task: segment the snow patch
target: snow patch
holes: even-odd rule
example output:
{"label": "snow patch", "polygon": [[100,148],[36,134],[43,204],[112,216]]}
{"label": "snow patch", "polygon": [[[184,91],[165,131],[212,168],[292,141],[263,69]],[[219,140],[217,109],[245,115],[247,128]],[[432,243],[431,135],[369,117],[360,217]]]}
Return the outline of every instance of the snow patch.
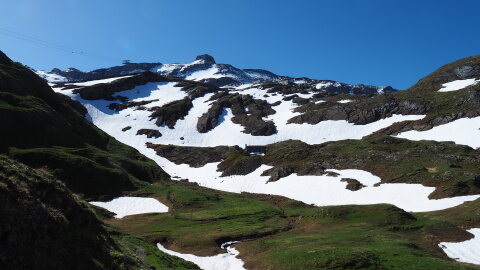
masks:
{"label": "snow patch", "polygon": [[120,79],[131,77],[134,75],[127,75],[129,76],[124,76],[111,78],[96,80],[88,81],[84,82],[80,82],[70,83],[67,85],[84,86],[91,86],[97,84],[105,83],[109,83],[117,80]]}
{"label": "snow patch", "polygon": [[177,252],[167,249],[162,245],[158,242],[157,246],[161,251],[170,255],[175,256],[194,263],[202,269],[207,270],[245,270],[243,261],[236,256],[240,254],[235,248],[230,246],[232,244],[236,242],[228,242],[221,245],[222,249],[226,249],[227,253],[220,254],[213,256],[206,256],[204,257],[191,254],[186,254]]}
{"label": "snow patch", "polygon": [[478,80],[474,79],[466,79],[462,80],[457,80],[443,84],[442,83],[442,88],[437,91],[439,92],[445,92],[456,91],[478,83]]}
{"label": "snow patch", "polygon": [[114,218],[122,218],[129,215],[132,215],[148,213],[163,213],[168,212],[168,207],[157,200],[152,198],[138,197],[119,197],[107,202],[91,201],[90,204],[107,209],[107,210],[116,214]]}
{"label": "snow patch", "polygon": [[462,242],[441,242],[439,245],[444,251],[447,255],[449,257],[457,261],[466,263],[470,263],[480,265],[480,228],[474,228],[467,231],[473,234],[475,238]]}
{"label": "snow patch", "polygon": [[404,132],[397,135],[396,137],[401,138],[412,140],[417,140],[452,141],[458,144],[468,145],[473,148],[477,148],[480,147],[480,117],[476,117],[474,118],[462,118],[442,125],[436,126],[429,130],[423,131],[419,131],[413,130]]}
{"label": "snow patch", "polygon": [[345,99],[345,100],[336,101],[339,103],[349,103],[353,101],[349,99]]}

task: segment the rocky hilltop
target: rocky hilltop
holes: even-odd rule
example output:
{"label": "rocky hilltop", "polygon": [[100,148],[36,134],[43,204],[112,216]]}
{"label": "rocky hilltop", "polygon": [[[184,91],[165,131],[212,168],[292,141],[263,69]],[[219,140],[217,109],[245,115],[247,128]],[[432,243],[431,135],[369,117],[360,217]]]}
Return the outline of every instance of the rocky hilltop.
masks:
{"label": "rocky hilltop", "polygon": [[151,71],[167,77],[173,77],[202,82],[221,87],[236,86],[247,84],[267,84],[274,83],[282,85],[302,85],[322,89],[328,92],[337,93],[369,94],[382,93],[392,93],[398,91],[389,86],[383,87],[359,84],[352,85],[330,80],[318,80],[307,78],[296,78],[278,75],[266,70],[258,69],[240,69],[228,64],[218,64],[212,56],[206,54],[197,56],[193,62],[186,64],[137,63],[128,63],[121,66],[117,66],[84,72],[74,68],[69,68],[63,71],[56,68],[49,72],[43,71],[39,71],[36,73],[51,83],[60,83],[97,80],[106,78]]}

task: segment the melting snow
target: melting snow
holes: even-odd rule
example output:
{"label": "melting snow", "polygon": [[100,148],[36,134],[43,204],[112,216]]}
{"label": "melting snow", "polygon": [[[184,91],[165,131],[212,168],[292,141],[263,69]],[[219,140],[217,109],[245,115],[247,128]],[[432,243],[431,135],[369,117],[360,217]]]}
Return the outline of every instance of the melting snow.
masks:
{"label": "melting snow", "polygon": [[403,138],[411,140],[424,140],[447,141],[452,141],[458,144],[468,145],[473,148],[477,148],[480,147],[480,117],[473,118],[462,118],[443,125],[437,126],[429,130],[423,131],[417,131],[413,130],[404,132],[397,135],[396,137]]}
{"label": "melting snow", "polygon": [[246,270],[243,266],[243,261],[236,257],[239,253],[234,247],[228,246],[236,242],[223,243],[221,247],[227,251],[227,253],[220,254],[213,256],[208,256],[204,257],[191,254],[185,254],[169,250],[164,247],[158,242],[157,246],[161,251],[170,255],[179,257],[183,259],[194,263],[202,269],[207,270]]}
{"label": "melting snow", "polygon": [[479,82],[475,79],[465,79],[463,80],[457,80],[443,84],[441,89],[438,90],[438,92],[443,92],[456,91],[465,88],[469,86],[474,85]]}
{"label": "melting snow", "polygon": [[157,200],[152,198],[136,197],[119,197],[107,202],[99,202],[95,201],[89,202],[90,204],[107,209],[107,210],[116,214],[115,217],[118,218],[122,218],[129,215],[132,215],[148,213],[163,213],[168,212],[168,207]]}
{"label": "melting snow", "polygon": [[[428,187],[418,184],[405,184],[401,183],[374,185],[380,182],[380,178],[366,171],[360,170],[328,170],[340,174],[336,176],[301,176],[294,174],[280,179],[274,182],[268,182],[268,176],[261,176],[262,172],[272,167],[263,165],[253,172],[244,176],[240,175],[236,176],[220,177],[221,173],[216,171],[218,163],[211,163],[199,168],[192,168],[186,164],[176,165],[165,159],[158,157],[154,159],[173,177],[185,178],[202,186],[219,190],[238,193],[245,192],[278,195],[320,206],[339,205],[347,205],[351,204],[362,205],[385,203],[393,204],[407,211],[417,212],[441,210],[459,205],[466,201],[470,201],[480,198],[480,195],[463,196],[434,200],[428,199],[428,195],[434,191],[435,187]],[[341,182],[341,178],[353,178],[367,186],[357,191],[353,191],[346,189],[347,182]]]}
{"label": "melting snow", "polygon": [[480,228],[474,228],[467,231],[474,235],[474,238],[463,242],[443,242],[438,245],[443,249],[447,256],[460,262],[476,264],[480,264]]}

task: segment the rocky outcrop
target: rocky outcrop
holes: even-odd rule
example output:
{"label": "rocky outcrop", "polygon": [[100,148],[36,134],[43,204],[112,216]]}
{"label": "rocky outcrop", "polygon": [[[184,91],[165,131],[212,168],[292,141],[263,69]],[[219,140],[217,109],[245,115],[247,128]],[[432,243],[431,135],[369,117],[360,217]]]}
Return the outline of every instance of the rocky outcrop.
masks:
{"label": "rocky outcrop", "polygon": [[98,69],[86,72],[83,72],[77,69],[73,68],[69,68],[63,71],[57,68],[52,69],[50,73],[54,74],[59,75],[66,78],[68,82],[77,81],[82,81],[97,80],[112,77],[125,75],[133,73],[143,72],[148,71],[155,67],[160,65],[160,63],[128,63],[121,66],[114,66],[114,67]]}
{"label": "rocky outcrop", "polygon": [[222,172],[221,176],[224,177],[234,175],[246,175],[251,173],[262,165],[262,161],[261,157],[257,156],[253,156],[246,158],[237,156],[234,158],[231,157],[226,159],[217,166],[218,170]]}
{"label": "rocky outcrop", "polygon": [[174,86],[179,87],[181,87],[183,91],[185,91],[192,100],[196,98],[204,96],[207,93],[216,93],[221,90],[221,89],[213,85],[207,83],[199,82],[189,81],[183,80],[185,81],[180,81]]}
{"label": "rocky outcrop", "polygon": [[153,112],[150,116],[151,119],[156,119],[155,123],[157,126],[161,126],[166,125],[168,128],[173,129],[177,121],[184,118],[188,113],[193,106],[191,99],[187,96],[186,98],[166,104],[161,107],[154,107],[150,109]]}
{"label": "rocky outcrop", "polygon": [[150,103],[158,101],[158,99],[154,99],[152,100],[140,101],[136,102],[132,101],[128,101],[123,103],[112,103],[108,105],[108,107],[109,109],[117,111],[117,112],[131,107],[135,107],[137,110],[140,109],[146,109],[142,106],[145,105],[150,104]]}
{"label": "rocky outcrop", "polygon": [[357,180],[356,179],[346,178],[342,178],[341,181],[343,182],[347,182],[346,189],[348,189],[352,191],[357,191],[361,189],[366,186]]}
{"label": "rocky outcrop", "polygon": [[211,147],[188,147],[184,146],[164,145],[148,143],[147,146],[150,148],[154,149],[159,156],[166,158],[170,161],[176,164],[187,164],[193,167],[202,167],[208,163],[219,162],[225,160],[230,154],[235,153],[241,153],[243,152],[241,148],[237,146],[229,147],[225,146]]}
{"label": "rocky outcrop", "polygon": [[315,103],[309,103],[294,109],[302,114],[289,119],[288,123],[292,123],[303,124],[301,123],[315,124],[327,120],[346,120],[351,123],[362,125],[374,122],[384,118],[392,116],[394,114],[402,114],[406,115],[419,114],[425,114],[433,108],[428,101],[422,100],[402,100],[398,99],[394,96],[377,96],[373,97],[367,97],[347,103],[328,102],[313,104]]}
{"label": "rocky outcrop", "polygon": [[253,99],[250,95],[232,94],[225,94],[225,92],[220,92],[216,94],[217,100],[211,106],[208,111],[199,118],[197,124],[197,130],[202,133],[207,132],[217,126],[221,120],[220,118],[226,108],[231,108],[233,116],[232,120],[234,123],[242,125],[245,133],[255,136],[268,136],[273,134],[276,132],[276,128],[273,122],[265,120],[262,118],[275,113],[270,104],[263,100]]}
{"label": "rocky outcrop", "polygon": [[270,177],[268,181],[271,182],[277,181],[281,178],[286,177],[294,173],[294,169],[292,167],[288,166],[278,166],[280,167],[275,167],[267,170],[262,173],[262,176],[270,176]]}
{"label": "rocky outcrop", "polygon": [[161,132],[159,130],[149,129],[139,129],[136,134],[137,135],[146,135],[148,139],[149,138],[158,138],[162,136]]}

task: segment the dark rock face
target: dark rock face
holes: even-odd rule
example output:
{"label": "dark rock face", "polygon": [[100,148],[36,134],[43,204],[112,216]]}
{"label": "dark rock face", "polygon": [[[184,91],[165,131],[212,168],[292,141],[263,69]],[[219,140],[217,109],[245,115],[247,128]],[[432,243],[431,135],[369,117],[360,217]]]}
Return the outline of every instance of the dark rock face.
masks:
{"label": "dark rock face", "polygon": [[131,126],[127,126],[127,127],[122,128],[123,133],[124,132],[131,129]]}
{"label": "dark rock face", "polygon": [[74,100],[67,96],[60,93],[57,93],[57,94],[62,100],[64,102],[67,104],[80,114],[80,115],[85,116],[88,112],[88,110],[79,102],[75,100]]}
{"label": "dark rock face", "polygon": [[279,167],[275,167],[267,170],[262,173],[262,176],[270,176],[269,180],[267,181],[272,182],[277,181],[281,178],[291,175],[293,172],[294,174],[294,170],[292,167],[288,166],[281,166]]}
{"label": "dark rock face", "polygon": [[124,75],[137,72],[143,72],[148,71],[155,67],[160,65],[162,63],[128,63],[128,64],[106,68],[99,69],[87,72],[83,72],[79,70],[74,68],[70,68],[63,71],[56,68],[52,69],[51,73],[59,75],[64,77],[68,79],[68,81],[84,81],[95,80],[112,77]]}
{"label": "dark rock face", "polygon": [[406,115],[417,114],[424,114],[432,108],[427,101],[403,100],[397,100],[393,98],[383,97],[378,96],[373,98],[360,99],[350,103],[346,103],[326,102],[317,104],[309,103],[297,108],[295,111],[303,113],[290,119],[288,122],[300,124],[304,123],[315,124],[325,120],[346,120],[351,123],[362,125],[374,122],[384,118],[392,116],[394,114],[402,114]]}
{"label": "dark rock face", "polygon": [[179,119],[183,119],[188,113],[193,106],[192,102],[190,98],[186,97],[186,98],[166,104],[161,107],[154,107],[150,110],[154,112],[150,115],[151,119],[156,119],[156,125],[159,126],[166,125],[168,128],[173,129],[176,123]]}
{"label": "dark rock face", "polygon": [[166,158],[170,161],[176,164],[187,164],[193,167],[202,167],[208,163],[219,162],[227,158],[231,153],[242,152],[241,148],[237,146],[229,147],[225,146],[211,147],[191,147],[168,145],[163,145],[147,143],[147,147],[154,149],[159,156]]}
{"label": "dark rock face", "polygon": [[137,135],[146,135],[148,139],[149,138],[158,138],[162,136],[161,132],[159,130],[149,129],[139,129],[136,134]]}
{"label": "dark rock face", "polygon": [[216,63],[213,57],[207,54],[205,54],[197,56],[195,60],[203,60],[205,63],[210,64],[214,64]]}
{"label": "dark rock face", "polygon": [[185,81],[180,81],[174,86],[179,87],[181,87],[183,91],[185,91],[191,99],[193,99],[204,96],[207,93],[216,93],[221,90],[221,89],[213,85],[207,83],[199,82],[189,81],[183,80]]}
{"label": "dark rock face", "polygon": [[349,178],[342,178],[341,181],[343,182],[347,182],[346,190],[347,189],[348,189],[352,191],[357,191],[361,189],[366,186],[359,182],[358,180]]}
{"label": "dark rock face", "polygon": [[225,92],[218,92],[215,97],[218,98],[212,105],[207,112],[200,117],[197,123],[197,130],[202,133],[205,133],[214,128],[218,125],[221,114],[224,113],[225,108],[231,108],[233,115],[232,121],[243,126],[245,133],[255,136],[268,136],[276,133],[276,128],[273,122],[261,119],[276,112],[270,106],[265,100],[254,99],[249,95],[242,95],[237,93],[233,94],[225,94]]}
{"label": "dark rock face", "polygon": [[143,105],[146,105],[150,103],[158,101],[158,99],[154,99],[152,100],[141,101],[137,102],[129,101],[122,103],[112,103],[108,105],[108,107],[109,109],[117,111],[117,112],[131,107],[136,107],[137,111],[139,109],[144,109]]}
{"label": "dark rock face", "polygon": [[254,156],[253,157],[241,159],[225,160],[218,165],[218,170],[223,172],[221,176],[223,177],[227,176],[236,175],[246,175],[254,171],[262,165],[261,158],[262,157]]}

